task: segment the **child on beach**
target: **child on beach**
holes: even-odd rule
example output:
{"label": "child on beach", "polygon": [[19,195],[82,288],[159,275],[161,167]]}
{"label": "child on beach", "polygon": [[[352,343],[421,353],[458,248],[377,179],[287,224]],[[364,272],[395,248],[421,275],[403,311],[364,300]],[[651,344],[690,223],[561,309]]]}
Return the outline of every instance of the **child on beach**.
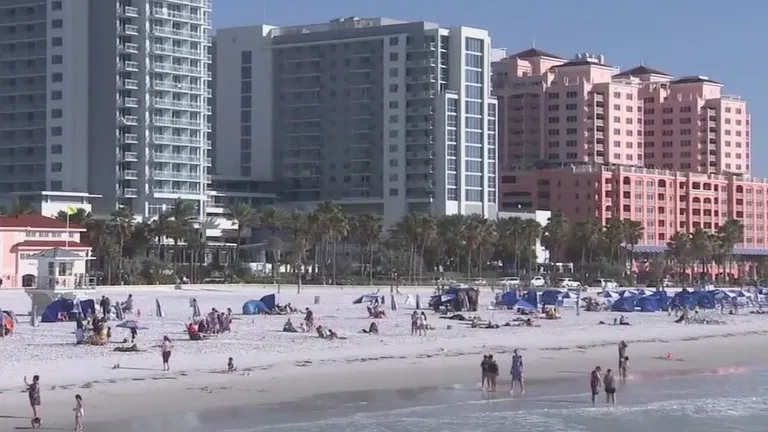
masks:
{"label": "child on beach", "polygon": [[28,383],[26,375],[24,378],[24,382],[27,387],[28,396],[33,412],[33,417],[31,423],[33,429],[41,426],[40,410],[41,402],[39,375],[33,375],[32,383]]}
{"label": "child on beach", "polygon": [[163,371],[170,371],[169,361],[171,356],[172,346],[170,338],[167,335],[163,337],[163,341],[161,345],[161,350],[163,365]]}
{"label": "child on beach", "polygon": [[227,371],[231,373],[231,372],[235,372],[237,369],[235,365],[232,357],[229,357],[227,367]]}
{"label": "child on beach", "polygon": [[619,371],[620,375],[620,380],[622,384],[625,383],[628,375],[628,370],[629,358],[628,356],[624,356],[620,361],[620,367]]}
{"label": "child on beach", "polygon": [[80,432],[83,430],[82,419],[84,415],[84,411],[83,402],[80,394],[75,395],[76,405],[74,409],[75,415],[75,427],[76,431]]}

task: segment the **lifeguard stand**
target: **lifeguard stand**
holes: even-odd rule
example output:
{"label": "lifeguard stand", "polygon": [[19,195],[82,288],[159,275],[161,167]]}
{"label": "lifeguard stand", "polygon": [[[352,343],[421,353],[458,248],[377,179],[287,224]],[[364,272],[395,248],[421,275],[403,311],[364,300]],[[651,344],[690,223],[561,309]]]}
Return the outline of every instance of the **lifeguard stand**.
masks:
{"label": "lifeguard stand", "polygon": [[36,288],[24,290],[32,301],[32,309],[42,313],[48,305],[60,297],[73,299],[78,297],[75,290],[88,288],[88,277],[86,271],[86,262],[89,258],[66,249],[58,247],[44,251],[30,257],[37,260],[38,265],[36,283]]}

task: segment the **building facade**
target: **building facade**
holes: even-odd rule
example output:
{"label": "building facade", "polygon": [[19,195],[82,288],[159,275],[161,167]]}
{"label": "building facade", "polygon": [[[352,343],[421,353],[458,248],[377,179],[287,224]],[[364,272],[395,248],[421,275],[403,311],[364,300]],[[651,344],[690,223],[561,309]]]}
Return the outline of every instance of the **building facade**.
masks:
{"label": "building facade", "polygon": [[439,213],[479,213],[494,217],[496,210],[496,101],[490,94],[490,38],[487,31],[463,27],[447,29],[429,22],[408,23],[381,18],[373,19],[346,18],[323,24],[288,27],[259,26],[218,30],[216,41],[216,171],[264,181],[274,180],[281,200],[294,203],[336,202],[352,210],[381,212],[389,224],[411,211],[429,211]]}
{"label": "building facade", "polygon": [[0,49],[4,54],[0,61],[0,111],[0,195],[29,192],[35,194],[42,191],[90,193],[101,196],[93,202],[95,211],[107,213],[119,206],[126,206],[139,216],[152,217],[167,209],[178,198],[198,202],[202,217],[211,162],[210,149],[210,52],[211,5],[209,0],[22,0],[0,0]]}
{"label": "building facade", "polygon": [[81,236],[86,230],[81,227],[67,224],[59,220],[42,216],[32,215],[13,216],[0,218],[0,279],[2,283],[0,287],[8,288],[25,286],[34,287],[38,272],[38,261],[33,257],[38,253],[55,248],[63,248],[88,258],[91,252],[91,247],[81,243]]}

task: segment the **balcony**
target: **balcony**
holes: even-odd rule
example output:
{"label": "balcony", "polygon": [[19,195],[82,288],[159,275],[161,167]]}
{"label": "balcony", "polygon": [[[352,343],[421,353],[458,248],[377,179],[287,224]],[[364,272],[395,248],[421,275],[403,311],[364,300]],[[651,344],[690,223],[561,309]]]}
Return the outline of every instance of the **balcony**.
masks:
{"label": "balcony", "polygon": [[424,74],[426,75],[411,76],[407,76],[406,78],[406,82],[415,83],[419,83],[436,82],[437,79],[435,74]]}
{"label": "balcony", "polygon": [[435,59],[421,58],[423,59],[410,60],[406,61],[406,67],[435,67],[437,63]]}
{"label": "balcony", "polygon": [[126,125],[138,125],[138,117],[136,116],[124,116],[120,118],[121,122]]}
{"label": "balcony", "polygon": [[191,75],[198,76],[202,76],[203,72],[201,68],[197,68],[186,66],[175,65],[168,63],[161,63],[157,62],[152,65],[152,70],[156,72],[160,72]]}
{"label": "balcony", "polygon": [[152,12],[152,16],[160,18],[164,18],[200,24],[206,24],[210,25],[210,20],[206,20],[202,15],[191,14],[171,11],[163,9],[153,9]]}
{"label": "balcony", "polygon": [[122,143],[129,144],[133,144],[138,143],[138,135],[134,134],[125,134],[122,139]]}
{"label": "balcony", "polygon": [[198,32],[193,32],[181,30],[176,30],[171,28],[163,27],[155,27],[151,29],[154,35],[170,37],[175,38],[181,38],[199,41],[203,40],[203,34]]}
{"label": "balcony", "polygon": [[128,43],[123,43],[125,44],[120,44],[119,49],[121,51],[127,53],[139,53],[139,46],[138,44]]}
{"label": "balcony", "polygon": [[177,48],[172,46],[160,44],[153,44],[152,47],[152,51],[159,54],[163,54],[181,56],[196,58],[199,58],[203,56],[202,51],[184,48]]}
{"label": "balcony", "polygon": [[138,107],[138,99],[136,98],[123,98],[121,99],[120,100],[120,105],[123,107],[127,107],[131,108]]}
{"label": "balcony", "polygon": [[125,170],[120,173],[120,178],[126,180],[138,180],[138,172],[135,170]]}
{"label": "balcony", "polygon": [[431,98],[435,97],[436,92],[432,90],[428,91],[412,92],[407,93],[407,97],[410,98]]}
{"label": "balcony", "polygon": [[138,196],[138,190],[134,188],[124,188],[122,193],[123,197],[128,198],[137,198]]}
{"label": "balcony", "polygon": [[153,142],[157,144],[171,144],[180,145],[201,146],[201,138],[178,136],[163,134],[153,134],[152,137]]}
{"label": "balcony", "polygon": [[211,166],[212,164],[212,159],[210,158],[204,158],[204,164],[208,166]]}
{"label": "balcony", "polygon": [[126,25],[122,26],[118,26],[120,34],[121,33],[127,35],[133,35],[138,36],[139,34],[139,27],[134,25]]}
{"label": "balcony", "polygon": [[152,174],[155,179],[166,180],[177,180],[198,181],[201,179],[201,175],[198,173],[176,172],[174,171],[165,171],[153,170]]}
{"label": "balcony", "polygon": [[156,117],[152,117],[152,123],[159,126],[179,127],[196,128],[201,128],[202,124],[201,120],[197,120],[179,119],[168,117],[154,116]]}
{"label": "balcony", "polygon": [[176,83],[169,81],[153,81],[152,86],[154,89],[161,90],[176,91],[194,93],[202,93],[204,89],[200,86],[192,86],[194,85]]}
{"label": "balcony", "polygon": [[183,154],[162,152],[154,152],[153,157],[154,161],[159,162],[168,162],[175,163],[182,162],[195,163],[199,163],[201,159],[200,156],[196,155]]}
{"label": "balcony", "polygon": [[139,71],[139,64],[136,62],[130,61],[126,61],[124,62],[119,62],[118,65],[118,70],[125,71]]}
{"label": "balcony", "polygon": [[153,189],[155,193],[158,193],[172,195],[200,195],[200,189],[178,188],[174,188],[158,187]]}
{"label": "balcony", "polygon": [[185,102],[181,101],[176,101],[167,99],[153,98],[152,103],[155,107],[160,108],[179,109],[184,110],[199,111],[203,110],[203,105],[200,103]]}
{"label": "balcony", "polygon": [[123,16],[130,17],[139,17],[139,9],[135,7],[124,6],[126,7],[122,8],[118,8],[118,14]]}
{"label": "balcony", "polygon": [[125,162],[138,162],[138,153],[136,152],[124,152],[122,155],[121,160]]}
{"label": "balcony", "polygon": [[206,9],[210,9],[211,8],[211,4],[210,0],[168,0],[169,3],[176,3],[189,5],[198,6],[202,7]]}
{"label": "balcony", "polygon": [[126,89],[137,89],[139,88],[139,84],[137,80],[132,80],[126,79],[122,81],[122,87]]}

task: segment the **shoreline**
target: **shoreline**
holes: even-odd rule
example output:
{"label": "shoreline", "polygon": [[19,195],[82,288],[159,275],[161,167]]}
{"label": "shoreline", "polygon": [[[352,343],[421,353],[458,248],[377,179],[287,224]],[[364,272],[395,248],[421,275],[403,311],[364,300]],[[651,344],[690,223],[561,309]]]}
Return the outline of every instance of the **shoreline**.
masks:
{"label": "shoreline", "polygon": [[[87,409],[88,424],[180,418],[186,413],[213,413],[224,409],[232,412],[265,410],[271,405],[318,400],[330,395],[430,388],[477,390],[479,352],[455,356],[433,356],[429,358],[383,359],[339,364],[310,364],[300,367],[277,366],[270,369],[250,368],[246,365],[236,373],[173,372],[146,379],[134,379],[114,385],[91,384],[70,388],[43,389],[43,415],[47,426],[66,427],[70,422],[74,394],[78,392],[83,395]],[[652,339],[642,342],[629,342],[630,378],[644,381],[668,377],[736,372],[768,360],[768,347],[764,347],[765,333],[749,332],[730,336],[685,339],[662,342]],[[532,387],[557,381],[584,379],[585,389],[589,371],[600,363],[604,369],[611,367],[617,356],[616,344],[601,344],[593,347],[552,348],[523,350],[526,363],[526,380]],[[5,391],[1,397],[0,424],[11,422],[28,426],[29,407],[21,385],[18,391]],[[510,353],[494,352],[500,364],[499,394],[508,393],[509,384],[508,371]],[[21,413],[22,419],[6,419],[9,413]],[[662,360],[668,351],[673,355],[671,360]]]}

